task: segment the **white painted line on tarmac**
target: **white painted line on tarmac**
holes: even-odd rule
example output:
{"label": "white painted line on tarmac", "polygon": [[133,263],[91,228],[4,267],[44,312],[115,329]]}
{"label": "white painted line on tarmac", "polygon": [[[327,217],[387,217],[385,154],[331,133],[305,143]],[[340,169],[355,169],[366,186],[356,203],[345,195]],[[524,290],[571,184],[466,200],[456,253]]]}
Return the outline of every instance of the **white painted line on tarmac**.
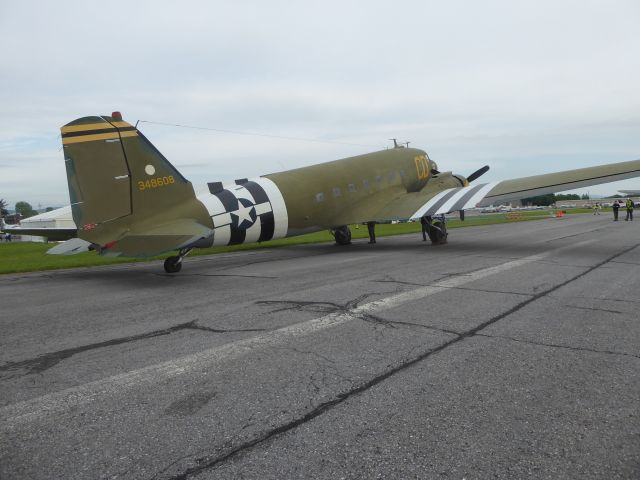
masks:
{"label": "white painted line on tarmac", "polygon": [[358,319],[360,315],[384,311],[493,275],[537,261],[558,252],[594,242],[596,240],[588,240],[582,242],[475,271],[467,274],[456,275],[431,285],[404,292],[364,304],[346,312],[332,313],[319,318],[303,322],[205,350],[200,352],[67,389],[0,408],[0,421],[9,427],[22,423],[33,421],[48,415],[61,413],[90,403],[106,395],[119,394],[127,390],[146,385],[158,383],[186,374],[199,372],[203,375],[215,370],[216,365],[224,361],[233,360],[261,348],[278,346],[292,339],[308,335]]}

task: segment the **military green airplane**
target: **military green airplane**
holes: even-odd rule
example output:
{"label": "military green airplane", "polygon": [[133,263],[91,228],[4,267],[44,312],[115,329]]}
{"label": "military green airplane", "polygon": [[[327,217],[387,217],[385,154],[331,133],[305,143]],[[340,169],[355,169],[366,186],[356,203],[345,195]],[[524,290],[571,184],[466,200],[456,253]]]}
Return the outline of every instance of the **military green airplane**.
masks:
{"label": "military green airplane", "polygon": [[92,250],[102,255],[144,257],[177,251],[165,261],[164,268],[169,274],[180,271],[183,258],[194,248],[264,241],[327,229],[333,233],[338,244],[349,244],[352,236],[347,225],[369,222],[383,222],[395,219],[426,219],[431,243],[445,243],[447,238],[444,214],[544,194],[640,176],[640,160],[624,162],[482,184],[469,184],[489,169],[484,167],[467,177],[440,170],[423,149],[399,147],[254,178],[237,179],[232,185],[214,181],[199,192],[151,143],[138,129],[123,120],[119,111],[109,116],[89,116],[72,121],[61,128],[72,215],[77,229],[41,229],[17,228],[12,232],[46,236],[52,240],[71,239],[49,250],[53,254],[71,254]]}

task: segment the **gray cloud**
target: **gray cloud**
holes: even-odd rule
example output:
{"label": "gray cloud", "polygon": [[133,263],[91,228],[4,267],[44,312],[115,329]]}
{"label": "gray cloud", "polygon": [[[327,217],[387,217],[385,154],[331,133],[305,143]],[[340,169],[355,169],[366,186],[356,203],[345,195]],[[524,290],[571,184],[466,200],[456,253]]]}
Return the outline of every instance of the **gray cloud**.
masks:
{"label": "gray cloud", "polygon": [[[115,0],[107,5],[81,1],[4,2],[0,7],[0,97],[4,111],[0,119],[0,196],[14,200],[66,203],[67,190],[58,136],[60,126],[77,117],[122,110],[128,121],[142,119],[238,131],[384,146],[394,136],[426,149],[445,168],[466,173],[488,162],[496,179],[640,157],[638,130],[640,37],[636,34],[640,11],[637,2],[510,2],[506,1],[468,2],[403,1],[393,2],[263,2],[243,0],[236,2],[127,2]],[[179,129],[143,124],[146,135],[194,181],[238,178],[363,153],[363,148]]]}

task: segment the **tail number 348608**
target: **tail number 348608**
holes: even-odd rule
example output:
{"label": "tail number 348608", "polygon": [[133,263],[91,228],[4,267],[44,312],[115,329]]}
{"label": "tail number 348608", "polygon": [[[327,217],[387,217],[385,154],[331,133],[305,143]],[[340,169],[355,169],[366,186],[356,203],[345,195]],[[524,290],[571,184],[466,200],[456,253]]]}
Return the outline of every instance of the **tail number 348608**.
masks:
{"label": "tail number 348608", "polygon": [[175,183],[175,180],[173,176],[166,176],[162,177],[153,178],[145,181],[138,181],[137,184],[139,190],[142,191],[149,189],[152,189],[170,185]]}

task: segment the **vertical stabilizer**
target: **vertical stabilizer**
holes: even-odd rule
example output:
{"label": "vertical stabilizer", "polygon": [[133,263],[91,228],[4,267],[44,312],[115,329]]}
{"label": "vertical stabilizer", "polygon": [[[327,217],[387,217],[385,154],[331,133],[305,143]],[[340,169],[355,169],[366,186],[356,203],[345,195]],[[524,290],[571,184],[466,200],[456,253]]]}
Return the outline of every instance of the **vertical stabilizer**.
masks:
{"label": "vertical stabilizer", "polygon": [[[73,217],[78,229],[78,237],[108,249],[119,243],[120,253],[134,256],[152,254],[177,248],[183,242],[211,227],[211,220],[202,204],[196,199],[192,184],[183,177],[171,164],[135,127],[124,121],[117,111],[110,116],[95,116],[80,118],[62,127],[62,138]],[[189,229],[176,226],[186,224],[194,225]]]}

